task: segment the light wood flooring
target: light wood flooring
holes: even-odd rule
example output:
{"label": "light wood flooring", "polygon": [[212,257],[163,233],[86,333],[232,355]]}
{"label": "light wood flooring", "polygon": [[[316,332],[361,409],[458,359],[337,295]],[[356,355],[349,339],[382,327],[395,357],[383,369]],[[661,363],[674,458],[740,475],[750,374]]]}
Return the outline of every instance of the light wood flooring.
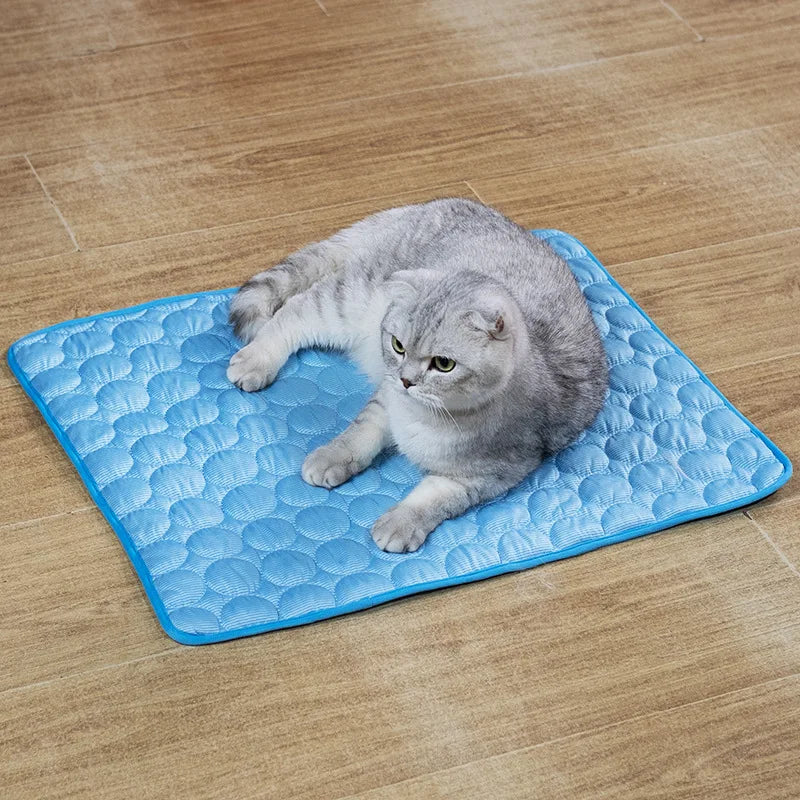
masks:
{"label": "light wood flooring", "polygon": [[[43,325],[161,297],[233,285],[300,245],[380,208],[449,194],[479,197],[530,227],[559,227],[584,239],[653,318],[795,462],[800,462],[800,8],[799,0],[203,0],[3,0],[0,23],[0,347]],[[162,633],[126,557],[57,443],[3,362],[0,377],[0,792],[2,798],[373,798],[733,799],[800,798],[800,481],[756,506],[518,574],[420,596],[327,622],[204,648],[181,647]]]}

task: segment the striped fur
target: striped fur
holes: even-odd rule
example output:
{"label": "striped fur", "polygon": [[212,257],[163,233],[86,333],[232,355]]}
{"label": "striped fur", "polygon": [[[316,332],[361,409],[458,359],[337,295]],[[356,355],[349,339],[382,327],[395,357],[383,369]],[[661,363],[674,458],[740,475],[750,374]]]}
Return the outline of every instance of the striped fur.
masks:
{"label": "striped fur", "polygon": [[[592,421],[602,406],[607,384],[607,367],[603,347],[586,302],[566,264],[548,246],[494,210],[469,200],[447,199],[380,212],[320,242],[311,244],[245,283],[231,303],[230,320],[245,345],[231,360],[227,377],[242,389],[253,392],[269,384],[292,352],[311,345],[346,350],[377,387],[373,398],[345,432],[307,457],[302,477],[315,485],[333,487],[367,467],[381,449],[394,445],[428,474],[414,491],[375,523],[372,536],[381,548],[396,552],[415,551],[439,523],[513,487],[547,455],[569,444]],[[448,372],[435,368],[435,364],[456,362]]]}

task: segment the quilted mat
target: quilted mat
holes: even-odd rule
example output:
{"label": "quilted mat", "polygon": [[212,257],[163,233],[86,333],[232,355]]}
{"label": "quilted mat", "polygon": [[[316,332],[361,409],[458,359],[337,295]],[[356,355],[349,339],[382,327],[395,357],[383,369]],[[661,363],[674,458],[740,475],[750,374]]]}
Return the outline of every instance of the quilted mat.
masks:
{"label": "quilted mat", "polygon": [[364,403],[371,389],[352,364],[339,354],[309,350],[292,357],[271,387],[250,395],[231,386],[225,375],[228,360],[239,346],[226,322],[230,290],[158,300],[137,307],[66,322],[26,336],[12,346],[7,357],[14,372],[55,433],[129,555],[163,627],[171,637],[185,644],[208,643],[305,623],[364,608],[410,594],[526,568],[750,503],[778,489],[791,475],[790,461],[723,398],[691,361],[669,341],[581,243],[563,232],[535,231],[566,259],[586,295],[603,336],[610,365],[610,391],[603,412],[577,442],[551,458],[508,494],[439,526],[416,554],[382,553],[368,534],[376,517],[406,494],[419,478],[419,472],[400,455],[384,456],[366,471],[333,491],[309,486],[299,476],[304,455],[342,430]]}

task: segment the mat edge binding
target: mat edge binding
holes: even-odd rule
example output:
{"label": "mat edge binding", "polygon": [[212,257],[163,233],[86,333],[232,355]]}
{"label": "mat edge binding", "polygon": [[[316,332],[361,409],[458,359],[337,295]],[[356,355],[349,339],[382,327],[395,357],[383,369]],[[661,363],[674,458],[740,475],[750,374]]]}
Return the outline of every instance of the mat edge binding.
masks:
{"label": "mat edge binding", "polygon": [[322,609],[295,617],[216,633],[200,634],[183,631],[174,625],[156,590],[148,571],[125,527],[108,504],[60,425],[51,414],[44,399],[31,384],[17,360],[14,351],[29,339],[77,322],[88,322],[103,318],[210,295],[231,295],[236,288],[213,290],[152,300],[126,308],[108,311],[51,325],[25,335],[10,345],[6,355],[10,369],[26,393],[33,402],[65,451],[97,506],[112,528],[131,561],[159,622],[166,634],[178,643],[191,646],[217,643],[282,629],[299,626],[355,612],[413,595],[532,568],[673,527],[683,523],[717,515],[758,502],[781,488],[791,477],[792,465],[789,459],[773,442],[733,405],[686,353],[669,338],[610,273],[585,244],[572,235],[557,229],[533,229],[530,233],[549,244],[548,237],[563,236],[572,239],[586,251],[586,255],[602,270],[610,282],[647,321],[657,333],[695,368],[701,380],[719,396],[729,410],[733,411],[770,450],[784,468],[783,473],[763,489],[735,500],[698,510],[681,513],[655,523],[643,525],[551,554],[498,565],[459,576],[397,589],[333,608]]}

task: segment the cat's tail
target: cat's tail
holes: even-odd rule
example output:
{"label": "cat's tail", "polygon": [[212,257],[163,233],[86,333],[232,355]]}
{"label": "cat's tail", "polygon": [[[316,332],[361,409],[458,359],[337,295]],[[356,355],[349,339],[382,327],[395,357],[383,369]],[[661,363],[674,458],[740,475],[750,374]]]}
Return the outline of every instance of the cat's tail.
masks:
{"label": "cat's tail", "polygon": [[255,276],[242,286],[231,301],[229,308],[229,321],[233,327],[234,333],[238,338],[246,343],[252,341],[258,331],[274,314],[282,303],[278,294],[274,291],[272,279],[266,279],[270,276],[266,272]]}
{"label": "cat's tail", "polygon": [[293,296],[308,290],[313,284],[338,270],[347,258],[347,250],[336,236],[330,239],[312,244],[288,256],[279,264],[254,276],[242,286],[229,305],[229,320],[237,337],[247,343],[253,339],[264,324]]}

